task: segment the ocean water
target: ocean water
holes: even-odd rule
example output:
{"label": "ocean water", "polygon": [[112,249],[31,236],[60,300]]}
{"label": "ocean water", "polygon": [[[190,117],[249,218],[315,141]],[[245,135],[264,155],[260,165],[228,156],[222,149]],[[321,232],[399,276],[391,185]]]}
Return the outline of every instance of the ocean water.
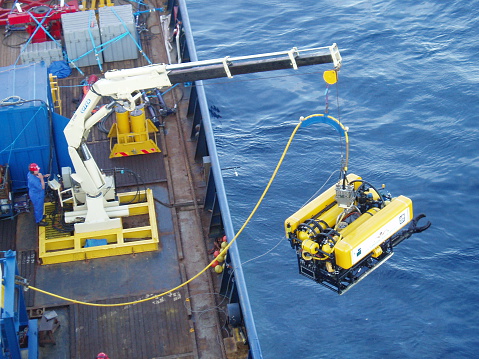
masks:
{"label": "ocean water", "polygon": [[[264,358],[477,358],[479,354],[479,124],[479,61],[479,1],[359,1],[305,0],[300,2],[237,0],[191,0],[187,3],[198,53],[200,59],[234,56],[338,44],[343,58],[338,84],[330,87],[328,103],[331,116],[339,117],[350,130],[350,171],[379,186],[384,183],[393,195],[405,195],[412,198],[416,214],[425,213],[433,225],[429,230],[411,237],[396,248],[394,257],[342,297],[298,274],[295,254],[284,236],[283,221],[304,204],[339,167],[342,148],[336,132],[324,124],[300,129],[278,175],[257,214],[238,240],[254,316]],[[325,112],[325,86],[321,75],[330,65],[313,67],[259,74],[205,82],[209,104],[213,106],[213,125],[234,225],[238,230],[258,200],[299,117]],[[337,178],[337,172],[327,185]]]}

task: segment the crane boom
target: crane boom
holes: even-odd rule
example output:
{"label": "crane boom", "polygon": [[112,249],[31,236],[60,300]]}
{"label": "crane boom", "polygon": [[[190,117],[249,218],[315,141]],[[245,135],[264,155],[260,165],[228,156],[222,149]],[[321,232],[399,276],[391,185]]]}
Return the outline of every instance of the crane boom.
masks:
{"label": "crane boom", "polygon": [[171,65],[167,66],[168,76],[172,84],[225,77],[230,77],[237,75],[270,71],[308,66],[329,63],[333,63],[336,69],[340,66],[340,58],[336,57],[337,52],[332,52],[328,54],[318,54],[317,52],[305,53],[298,52],[294,55],[292,60],[288,53],[278,53],[279,55],[272,57],[263,56],[262,58],[224,58],[220,64],[216,63],[206,64],[199,66],[194,63],[187,63],[188,69],[183,66]]}
{"label": "crane boom", "polygon": [[[93,229],[105,229],[116,228],[119,224],[118,220],[111,219],[103,207],[109,207],[109,213],[127,213],[117,209],[112,210],[113,204],[104,200],[103,193],[108,186],[106,177],[100,170],[88,149],[85,143],[91,128],[113,110],[113,105],[118,104],[131,111],[135,109],[136,103],[142,96],[141,90],[168,87],[176,83],[189,82],[225,77],[232,77],[236,75],[276,70],[329,63],[333,63],[337,71],[341,65],[341,56],[336,45],[300,50],[294,48],[288,51],[238,57],[227,57],[219,59],[191,62],[180,64],[157,64],[135,68],[109,71],[105,73],[105,77],[93,84],[65,128],[64,132],[68,146],[68,151],[75,170],[71,177],[79,184],[86,195],[86,202],[81,209],[82,213],[86,211],[86,215],[71,215],[70,218],[85,217],[85,223],[75,225],[75,230],[87,231]],[[103,97],[112,98],[112,102],[93,113],[93,111]]]}

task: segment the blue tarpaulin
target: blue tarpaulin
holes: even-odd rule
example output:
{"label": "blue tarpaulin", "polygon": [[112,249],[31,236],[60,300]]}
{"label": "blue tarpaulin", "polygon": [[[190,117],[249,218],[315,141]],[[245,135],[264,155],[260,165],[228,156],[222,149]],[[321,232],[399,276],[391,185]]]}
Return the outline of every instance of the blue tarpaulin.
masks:
{"label": "blue tarpaulin", "polygon": [[68,64],[64,61],[53,61],[48,68],[48,72],[59,78],[59,79],[69,77],[72,71]]}
{"label": "blue tarpaulin", "polygon": [[9,164],[13,191],[18,191],[27,189],[26,175],[28,171],[28,165],[33,161],[41,167],[41,173],[58,173],[55,153],[53,149],[53,139],[51,125],[50,107],[48,97],[49,90],[47,69],[43,62],[0,68],[0,121],[0,127],[2,131],[0,138],[0,164]]}

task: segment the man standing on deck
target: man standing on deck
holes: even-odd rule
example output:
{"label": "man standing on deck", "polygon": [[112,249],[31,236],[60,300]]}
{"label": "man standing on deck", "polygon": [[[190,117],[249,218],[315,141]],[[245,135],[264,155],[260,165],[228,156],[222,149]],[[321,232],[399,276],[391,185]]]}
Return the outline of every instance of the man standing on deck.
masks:
{"label": "man standing on deck", "polygon": [[28,186],[29,196],[33,204],[35,220],[38,226],[45,226],[49,224],[43,220],[44,212],[44,206],[45,184],[44,178],[50,177],[50,174],[46,174],[44,175],[39,172],[40,168],[36,163],[31,163],[29,166],[29,172],[27,175],[27,180]]}

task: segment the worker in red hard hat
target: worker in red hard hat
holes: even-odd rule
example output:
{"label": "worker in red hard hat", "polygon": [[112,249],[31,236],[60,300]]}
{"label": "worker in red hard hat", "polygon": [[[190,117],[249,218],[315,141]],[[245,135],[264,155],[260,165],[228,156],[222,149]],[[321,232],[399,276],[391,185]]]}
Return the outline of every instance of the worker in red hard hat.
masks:
{"label": "worker in red hard hat", "polygon": [[34,208],[34,214],[36,223],[40,226],[45,226],[49,224],[43,220],[44,212],[45,181],[43,180],[51,175],[47,174],[44,175],[40,173],[40,167],[35,163],[31,163],[29,166],[29,172],[27,175],[28,192]]}
{"label": "worker in red hard hat", "polygon": [[109,359],[108,355],[102,352],[98,354],[97,353],[96,359]]}

